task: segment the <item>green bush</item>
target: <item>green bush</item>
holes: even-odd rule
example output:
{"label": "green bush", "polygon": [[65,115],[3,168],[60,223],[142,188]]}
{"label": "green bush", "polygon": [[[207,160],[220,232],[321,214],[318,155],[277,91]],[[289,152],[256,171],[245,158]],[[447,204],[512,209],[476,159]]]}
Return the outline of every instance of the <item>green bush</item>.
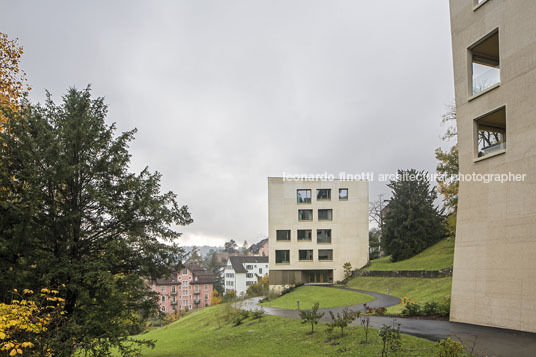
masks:
{"label": "green bush", "polygon": [[438,303],[434,302],[427,302],[422,309],[422,314],[428,316],[439,315],[439,308]]}
{"label": "green bush", "polygon": [[421,306],[420,305],[416,303],[408,302],[405,307],[401,314],[404,316],[420,316],[422,312],[421,310]]}
{"label": "green bush", "polygon": [[452,340],[450,337],[445,340],[441,340],[438,344],[438,352],[437,357],[462,357],[466,355],[464,346],[462,343]]}

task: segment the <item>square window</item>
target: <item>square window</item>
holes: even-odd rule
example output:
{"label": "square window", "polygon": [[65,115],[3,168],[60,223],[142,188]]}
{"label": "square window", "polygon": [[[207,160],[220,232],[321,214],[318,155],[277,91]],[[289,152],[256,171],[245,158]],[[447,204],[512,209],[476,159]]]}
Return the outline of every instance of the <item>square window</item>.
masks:
{"label": "square window", "polygon": [[290,263],[290,251],[288,250],[277,250],[275,251],[276,259],[276,263]]}
{"label": "square window", "polygon": [[317,189],[317,200],[331,200],[331,189]]}
{"label": "square window", "polygon": [[187,275],[188,274],[188,270],[187,269],[183,269],[182,272],[183,275]]}
{"label": "square window", "polygon": [[494,30],[494,31],[469,48],[471,59],[471,81],[472,95],[475,95],[499,83],[500,83],[500,66],[499,43],[499,34],[498,30]]}
{"label": "square window", "polygon": [[299,250],[299,260],[302,261],[312,261],[313,259],[313,250]]}
{"label": "square window", "polygon": [[[290,241],[291,237],[291,231],[289,230],[277,230],[276,233],[276,240],[279,241]],[[253,266],[249,265],[245,268],[248,269],[252,269],[252,267]]]}
{"label": "square window", "polygon": [[311,203],[311,190],[309,189],[298,189],[297,192],[297,203]]}
{"label": "square window", "polygon": [[161,296],[161,301],[164,302],[166,301],[166,297],[165,296]]}
{"label": "square window", "polygon": [[318,250],[318,260],[321,261],[332,261],[333,259],[333,250],[331,249],[322,249]]}
{"label": "square window", "polygon": [[475,138],[476,150],[478,158],[483,157],[506,150],[506,111],[505,107],[501,107],[475,120],[476,133]]}
{"label": "square window", "polygon": [[317,232],[317,243],[331,243],[331,229],[318,229]]}
{"label": "square window", "polygon": [[301,221],[312,221],[313,219],[313,210],[298,210],[298,220]]}
{"label": "square window", "polygon": [[332,210],[333,209],[319,209],[318,212],[318,220],[321,221],[331,221],[333,217]]}
{"label": "square window", "polygon": [[343,188],[339,189],[339,200],[348,200],[348,189],[346,188]]}
{"label": "square window", "polygon": [[161,307],[161,311],[166,311],[166,308],[163,304]]}
{"label": "square window", "polygon": [[166,288],[165,287],[161,287],[161,292],[166,292]]}
{"label": "square window", "polygon": [[300,241],[311,241],[312,239],[312,230],[308,229],[310,230],[298,230],[297,233],[297,240]]}

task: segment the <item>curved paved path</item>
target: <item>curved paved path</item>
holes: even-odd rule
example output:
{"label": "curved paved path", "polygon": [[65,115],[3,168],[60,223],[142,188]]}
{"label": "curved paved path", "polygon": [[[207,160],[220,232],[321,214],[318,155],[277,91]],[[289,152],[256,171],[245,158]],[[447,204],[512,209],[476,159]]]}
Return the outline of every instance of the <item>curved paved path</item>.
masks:
{"label": "curved paved path", "polygon": [[[370,316],[370,326],[376,328],[380,328],[385,324],[389,325],[400,323],[402,333],[436,341],[450,337],[461,341],[470,348],[474,345],[473,352],[483,356],[510,357],[536,357],[536,334],[490,327],[445,321]],[[261,297],[246,300],[236,306],[241,309],[251,311],[261,308],[269,315],[280,316],[299,319],[299,311],[272,307],[260,306],[259,301]],[[359,292],[373,296],[375,299],[366,303],[367,306],[376,307],[388,307],[400,303],[400,299],[392,296],[363,290],[339,287],[326,286],[326,288],[343,289]],[[337,312],[343,311],[344,307],[319,309],[324,312],[330,311]],[[364,304],[347,306],[353,310],[364,310]],[[325,322],[330,321],[329,315],[325,314],[321,320]],[[359,325],[359,319],[352,324]]]}

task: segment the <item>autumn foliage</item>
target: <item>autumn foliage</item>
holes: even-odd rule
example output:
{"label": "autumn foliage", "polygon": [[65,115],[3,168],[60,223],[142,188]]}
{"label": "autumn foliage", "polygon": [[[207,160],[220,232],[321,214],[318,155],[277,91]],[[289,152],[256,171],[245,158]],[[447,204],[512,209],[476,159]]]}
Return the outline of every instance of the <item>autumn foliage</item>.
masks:
{"label": "autumn foliage", "polygon": [[60,291],[43,288],[39,293],[34,293],[32,290],[26,289],[21,293],[15,289],[12,294],[12,299],[10,303],[0,303],[0,351],[10,356],[23,355],[54,356],[54,352],[50,347],[48,342],[50,338],[50,326],[59,323],[65,313],[64,308],[65,300],[58,296]]}
{"label": "autumn foliage", "polygon": [[19,45],[17,39],[10,40],[6,34],[0,32],[0,104],[2,111],[0,111],[0,121],[5,122],[6,118],[2,110],[18,111],[20,106],[20,102],[25,92],[30,89],[27,84],[26,74],[19,66],[21,57],[23,53],[23,47]]}

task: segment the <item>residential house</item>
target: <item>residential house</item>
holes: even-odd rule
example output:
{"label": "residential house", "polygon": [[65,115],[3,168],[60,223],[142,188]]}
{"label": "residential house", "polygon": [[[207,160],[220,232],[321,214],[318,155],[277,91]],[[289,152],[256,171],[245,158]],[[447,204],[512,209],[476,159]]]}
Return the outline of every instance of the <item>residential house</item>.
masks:
{"label": "residential house", "polygon": [[234,290],[238,296],[245,295],[249,285],[256,283],[261,278],[268,274],[269,270],[268,256],[230,256],[224,269],[225,291]]}
{"label": "residential house", "polygon": [[263,239],[259,242],[251,245],[249,249],[250,253],[255,256],[269,256],[269,242],[268,238],[264,238],[266,239]]}
{"label": "residential house", "polygon": [[195,309],[205,307],[211,305],[212,301],[213,285],[215,281],[214,275],[208,271],[195,264],[185,264],[185,267],[175,274],[169,279],[159,279],[149,284],[150,288],[154,291],[159,293],[159,300],[161,310],[166,313]]}

